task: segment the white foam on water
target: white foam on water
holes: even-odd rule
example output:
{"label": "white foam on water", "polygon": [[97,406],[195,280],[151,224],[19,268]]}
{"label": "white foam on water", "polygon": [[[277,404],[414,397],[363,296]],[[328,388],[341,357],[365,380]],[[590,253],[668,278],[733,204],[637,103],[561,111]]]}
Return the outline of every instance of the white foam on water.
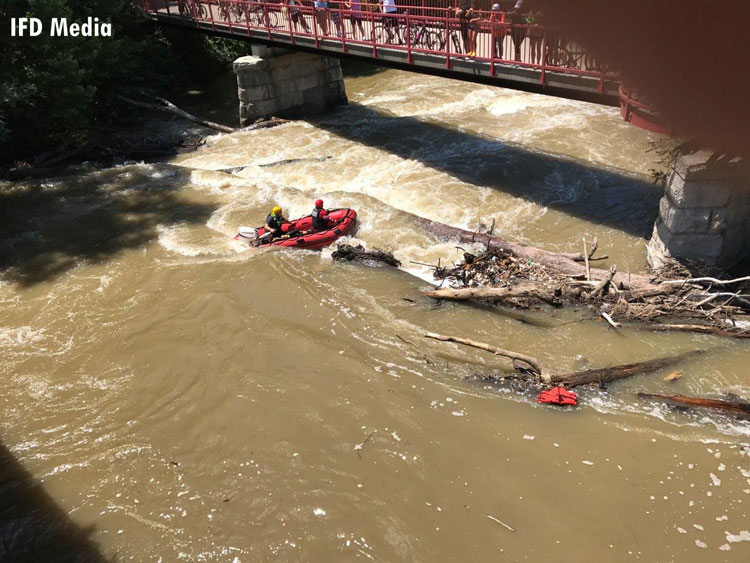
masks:
{"label": "white foam on water", "polygon": [[376,105],[384,105],[388,108],[388,104],[391,104],[395,102],[402,102],[408,99],[405,95],[386,94],[384,95],[371,97],[358,102],[361,105],[367,106]]}
{"label": "white foam on water", "polygon": [[196,232],[202,227],[194,227],[179,224],[175,225],[157,225],[157,242],[168,251],[187,257],[199,257],[203,256],[216,257],[236,254],[237,250],[232,246],[229,238],[202,234]]}
{"label": "white foam on water", "polygon": [[25,325],[18,327],[0,327],[0,349],[15,348],[19,348],[34,344],[42,340],[45,336],[45,328],[33,329],[29,326]]}
{"label": "white foam on water", "polygon": [[733,534],[729,532],[725,532],[726,539],[728,543],[750,542],[750,531],[744,530],[737,534]]}

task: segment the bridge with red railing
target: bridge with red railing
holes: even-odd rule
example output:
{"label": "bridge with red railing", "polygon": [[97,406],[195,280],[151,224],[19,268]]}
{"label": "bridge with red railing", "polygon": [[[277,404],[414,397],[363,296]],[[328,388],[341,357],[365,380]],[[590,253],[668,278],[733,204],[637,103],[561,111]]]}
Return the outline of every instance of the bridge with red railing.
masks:
{"label": "bridge with red railing", "polygon": [[462,17],[444,0],[398,0],[393,8],[361,0],[330,2],[319,0],[289,0],[270,2],[243,0],[135,0],[147,16],[161,24],[183,27],[214,35],[242,39],[288,49],[316,52],[323,55],[358,59],[407,70],[611,105],[620,105],[623,118],[647,129],[660,130],[647,106],[634,100],[621,85],[618,75],[584,49],[544,22],[541,13],[475,10],[469,18]]}

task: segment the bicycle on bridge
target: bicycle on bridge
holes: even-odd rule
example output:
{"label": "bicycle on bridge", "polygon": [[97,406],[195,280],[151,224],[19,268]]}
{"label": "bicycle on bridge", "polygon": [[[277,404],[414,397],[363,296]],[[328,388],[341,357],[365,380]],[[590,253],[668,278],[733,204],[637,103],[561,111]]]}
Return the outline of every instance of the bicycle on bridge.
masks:
{"label": "bicycle on bridge", "polygon": [[252,0],[248,2],[234,2],[230,0],[218,0],[218,6],[220,19],[227,22],[233,21],[237,23],[244,22],[253,27],[264,27],[279,28],[279,16],[276,10],[271,9],[265,6],[263,0]]}
{"label": "bicycle on bridge", "polygon": [[[438,20],[421,19],[407,22],[406,18],[409,14],[408,9],[404,16],[385,16],[388,18],[375,25],[374,32],[376,41],[381,44],[400,45],[406,45],[408,40],[408,44],[412,47],[419,47],[432,51],[444,51],[446,46],[445,27],[444,23]],[[462,53],[462,46],[457,25],[449,25],[448,36],[455,53]],[[397,21],[396,25],[388,23],[388,19]]]}
{"label": "bicycle on bridge", "polygon": [[206,18],[208,14],[206,7],[202,4],[200,0],[178,0],[178,10],[180,15],[184,17],[199,18]]}

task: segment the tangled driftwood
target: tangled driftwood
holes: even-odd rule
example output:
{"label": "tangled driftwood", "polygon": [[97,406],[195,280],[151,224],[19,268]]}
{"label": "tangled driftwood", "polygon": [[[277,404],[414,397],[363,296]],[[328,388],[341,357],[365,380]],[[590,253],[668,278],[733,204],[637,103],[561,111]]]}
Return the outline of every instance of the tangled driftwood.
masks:
{"label": "tangled driftwood", "polygon": [[361,245],[354,246],[346,244],[339,244],[337,248],[332,254],[332,260],[342,262],[353,261],[370,265],[379,265],[381,264],[396,267],[400,266],[401,262],[395,258],[392,253],[387,252],[377,249],[368,251]]}
{"label": "tangled driftwood", "polygon": [[[604,389],[608,383],[636,375],[646,375],[694,358],[704,353],[704,350],[693,350],[672,356],[662,357],[641,362],[587,370],[566,374],[548,374],[543,372],[541,364],[534,357],[507,350],[481,342],[454,336],[426,333],[425,337],[445,342],[452,342],[483,350],[512,359],[514,368],[520,375],[507,375],[500,378],[511,383],[512,387],[519,391],[536,390],[557,386],[572,388],[584,385],[597,385]],[[737,396],[730,396],[731,400],[700,397],[688,397],[681,395],[667,395],[644,393],[636,393],[639,398],[659,401],[677,409],[705,408],[750,421],[750,403]],[[679,372],[672,372],[665,377],[665,381],[675,381],[683,375]],[[484,379],[496,379],[491,375],[479,374]]]}
{"label": "tangled driftwood", "polygon": [[[586,273],[575,276],[567,275],[526,258],[520,258],[508,249],[491,246],[480,255],[464,254],[464,261],[451,268],[435,268],[434,275],[445,287],[423,291],[424,295],[438,299],[461,300],[483,300],[524,308],[547,304],[558,306],[565,303],[594,305],[605,320],[613,327],[618,327],[620,322],[630,322],[655,331],[680,331],[699,332],[750,339],[750,288],[750,277],[722,280],[711,278],[689,278],[681,280],[664,280],[637,287],[632,284],[626,289],[616,286],[617,270],[614,265],[596,280],[586,278]],[[715,285],[721,285],[719,292],[714,290]]]}

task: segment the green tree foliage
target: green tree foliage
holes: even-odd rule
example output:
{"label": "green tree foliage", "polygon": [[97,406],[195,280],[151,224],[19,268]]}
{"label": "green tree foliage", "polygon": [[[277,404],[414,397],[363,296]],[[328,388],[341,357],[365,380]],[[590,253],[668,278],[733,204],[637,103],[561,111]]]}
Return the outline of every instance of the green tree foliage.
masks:
{"label": "green tree foliage", "polygon": [[[186,32],[171,34],[169,38],[145,20],[129,0],[0,0],[0,19],[5,30],[0,36],[0,162],[26,156],[70,140],[81,140],[92,131],[117,120],[127,108],[117,101],[119,95],[138,98],[166,92],[176,87],[187,77],[205,77],[210,70],[219,68],[236,54],[244,54],[245,46],[232,41],[213,39]],[[83,23],[90,16],[112,24],[112,37],[49,37],[50,18],[59,17]],[[10,37],[8,21],[12,17],[37,17],[45,24],[44,33],[37,37]]]}

